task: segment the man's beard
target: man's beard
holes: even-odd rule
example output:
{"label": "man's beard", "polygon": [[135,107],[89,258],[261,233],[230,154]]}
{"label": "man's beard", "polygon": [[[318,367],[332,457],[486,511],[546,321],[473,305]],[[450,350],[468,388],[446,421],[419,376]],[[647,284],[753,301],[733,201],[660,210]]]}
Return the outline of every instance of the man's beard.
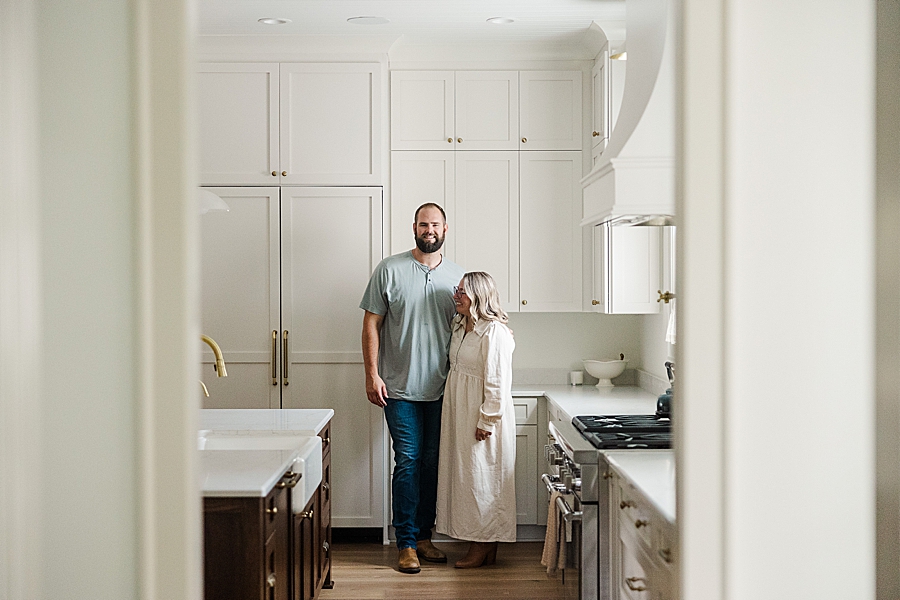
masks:
{"label": "man's beard", "polygon": [[445,238],[437,234],[435,240],[432,242],[428,241],[422,237],[415,237],[415,241],[418,248],[421,252],[428,254],[436,252],[442,247]]}

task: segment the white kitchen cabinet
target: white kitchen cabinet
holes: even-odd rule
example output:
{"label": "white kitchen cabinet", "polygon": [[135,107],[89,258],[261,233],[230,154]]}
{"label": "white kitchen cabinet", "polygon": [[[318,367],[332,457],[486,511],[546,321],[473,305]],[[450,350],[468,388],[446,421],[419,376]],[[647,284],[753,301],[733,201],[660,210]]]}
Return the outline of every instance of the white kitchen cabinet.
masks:
{"label": "white kitchen cabinet", "polygon": [[593,227],[593,286],[592,311],[610,314],[654,314],[659,312],[658,293],[661,288],[660,266],[661,262],[660,246],[663,227],[651,226],[614,226],[607,222]]}
{"label": "white kitchen cabinet", "polygon": [[519,104],[520,116],[519,129],[520,141],[519,150],[582,150],[583,131],[582,126],[582,71],[520,71],[519,76]]}
{"label": "white kitchen cabinet", "polygon": [[[270,188],[212,188],[232,209],[228,212],[210,212],[201,217],[202,245],[202,331],[217,340],[224,353],[229,377],[203,376],[211,395],[204,401],[204,408],[334,408],[332,436],[340,450],[332,455],[333,487],[340,492],[333,497],[333,524],[340,527],[379,527],[383,526],[384,474],[384,429],[382,412],[366,401],[360,342],[362,316],[358,304],[372,271],[382,257],[382,192],[380,187],[279,187]],[[213,362],[211,353],[205,354],[203,373],[208,373],[206,363]]]}
{"label": "white kitchen cabinet", "polygon": [[539,505],[538,501],[540,489],[544,488],[543,483],[539,480],[538,467],[538,399],[517,397],[513,399],[516,423],[516,453],[515,474],[517,525],[539,525]]}
{"label": "white kitchen cabinet", "polygon": [[199,134],[200,180],[203,185],[377,185],[381,183],[381,66],[374,63],[205,63],[200,65],[197,85]]}
{"label": "white kitchen cabinet", "polygon": [[196,79],[200,180],[203,185],[277,185],[280,181],[278,108],[279,104],[279,69],[277,63],[202,63]]}
{"label": "white kitchen cabinet", "polygon": [[458,225],[455,207],[455,160],[453,151],[392,151],[391,156],[391,198],[390,255],[408,250],[414,247],[413,221],[416,209],[424,203],[433,202],[443,207],[447,215],[449,227],[443,248],[444,254],[449,260],[457,262],[454,241]]}
{"label": "white kitchen cabinet", "polygon": [[604,49],[596,59],[592,71],[592,149],[598,149],[601,153],[608,140],[610,131],[609,106],[609,65],[608,52]]}
{"label": "white kitchen cabinet", "polygon": [[394,71],[391,75],[391,150],[514,150],[518,148],[519,109],[518,90],[518,73],[514,71]]}
{"label": "white kitchen cabinet", "polygon": [[456,228],[455,240],[455,261],[467,271],[486,271],[495,279],[505,311],[519,311],[519,176],[518,151],[501,152],[472,152],[456,153],[455,196],[456,219],[450,225]]}
{"label": "white kitchen cabinet", "polygon": [[578,312],[582,310],[582,260],[583,252],[581,220],[582,210],[580,179],[582,171],[581,152],[519,152],[519,268],[520,312]]}

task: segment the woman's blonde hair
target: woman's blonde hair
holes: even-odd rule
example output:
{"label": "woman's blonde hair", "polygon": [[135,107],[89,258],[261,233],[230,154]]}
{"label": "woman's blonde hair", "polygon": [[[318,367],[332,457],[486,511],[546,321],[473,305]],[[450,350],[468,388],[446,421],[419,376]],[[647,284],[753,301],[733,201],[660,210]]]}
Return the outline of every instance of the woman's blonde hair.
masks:
{"label": "woman's blonde hair", "polygon": [[476,320],[483,319],[491,321],[498,321],[504,324],[508,323],[508,315],[502,310],[499,292],[493,278],[487,272],[468,272],[463,277],[463,287],[471,302],[470,315]]}

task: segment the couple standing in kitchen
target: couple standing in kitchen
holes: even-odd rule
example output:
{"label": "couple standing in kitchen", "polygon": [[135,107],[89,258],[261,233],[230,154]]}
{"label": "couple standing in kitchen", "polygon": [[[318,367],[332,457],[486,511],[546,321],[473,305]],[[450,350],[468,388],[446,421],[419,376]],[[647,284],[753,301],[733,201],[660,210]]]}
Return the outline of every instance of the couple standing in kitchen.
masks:
{"label": "couple standing in kitchen", "polygon": [[393,442],[395,464],[392,482],[393,521],[399,551],[398,568],[403,573],[419,573],[420,560],[445,564],[448,557],[431,542],[432,530],[472,543],[465,557],[455,563],[457,568],[471,568],[494,563],[498,542],[516,541],[515,472],[515,427],[511,391],[513,340],[494,280],[483,272],[464,273],[462,268],[444,258],[441,251],[448,228],[445,212],[438,204],[426,203],[416,210],[413,225],[416,248],[384,259],[374,271],[360,305],[364,312],[362,339],[368,401],[383,408]]}

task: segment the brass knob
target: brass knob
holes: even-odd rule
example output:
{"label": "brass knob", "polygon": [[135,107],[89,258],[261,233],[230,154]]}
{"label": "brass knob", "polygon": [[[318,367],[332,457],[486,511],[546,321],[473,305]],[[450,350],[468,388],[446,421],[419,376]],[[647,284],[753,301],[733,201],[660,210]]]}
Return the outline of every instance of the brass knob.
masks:
{"label": "brass knob", "polygon": [[600,136],[600,133],[596,131],[593,131],[592,133],[592,137],[596,137]]}
{"label": "brass knob", "polygon": [[607,471],[602,474],[603,479],[609,479],[615,476],[614,475],[612,472],[608,471]]}
{"label": "brass knob", "polygon": [[527,143],[527,138],[525,137],[523,137],[521,141],[524,143]]}
{"label": "brass knob", "polygon": [[620,509],[623,509],[636,507],[636,503],[632,501],[628,500],[620,502]]}
{"label": "brass knob", "polygon": [[277,172],[276,171],[272,171],[272,176],[277,176]]}
{"label": "brass knob", "polygon": [[269,587],[274,589],[275,588],[276,580],[276,576],[274,573],[270,573],[267,578],[267,583]]}
{"label": "brass knob", "polygon": [[522,300],[521,303],[523,305],[527,305],[527,300]]}
{"label": "brass knob", "polygon": [[311,519],[314,515],[314,511],[312,510],[308,510],[310,511],[306,511],[299,514],[300,517],[305,519],[307,518]]}
{"label": "brass knob", "polygon": [[287,172],[286,171],[282,171],[281,175],[283,176],[287,176]]}
{"label": "brass knob", "polygon": [[268,514],[273,514],[273,515],[278,513],[278,511],[277,507],[274,507],[270,509],[266,509],[265,512]]}
{"label": "brass knob", "polygon": [[590,303],[595,306],[600,304],[600,301],[595,299]]}
{"label": "brass knob", "polygon": [[462,138],[457,138],[457,142],[460,143],[464,142],[463,141]]}
{"label": "brass knob", "polygon": [[644,527],[648,525],[649,525],[649,521],[639,519],[635,521],[635,527],[638,528]]}
{"label": "brass knob", "polygon": [[329,486],[328,482],[323,482],[322,484],[322,488],[325,492],[326,491],[330,490],[330,486]]}
{"label": "brass knob", "polygon": [[453,139],[451,138],[447,138],[448,143],[452,143],[453,141]]}

